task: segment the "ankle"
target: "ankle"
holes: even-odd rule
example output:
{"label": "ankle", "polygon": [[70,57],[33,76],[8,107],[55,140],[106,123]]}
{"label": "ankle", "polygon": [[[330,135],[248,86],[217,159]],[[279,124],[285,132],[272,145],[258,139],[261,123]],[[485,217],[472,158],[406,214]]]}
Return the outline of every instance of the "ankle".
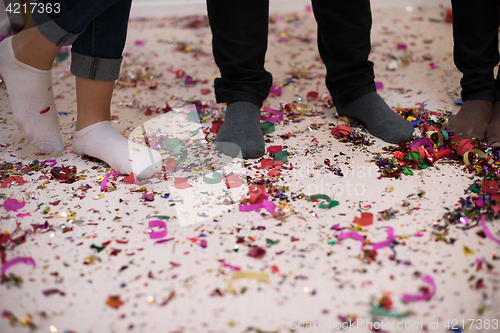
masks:
{"label": "ankle", "polygon": [[17,35],[13,36],[12,41],[12,46],[15,58],[20,62],[40,70],[50,71],[52,67],[56,56],[60,48],[52,44],[46,40],[41,40],[41,38],[36,36],[28,31],[23,31]]}

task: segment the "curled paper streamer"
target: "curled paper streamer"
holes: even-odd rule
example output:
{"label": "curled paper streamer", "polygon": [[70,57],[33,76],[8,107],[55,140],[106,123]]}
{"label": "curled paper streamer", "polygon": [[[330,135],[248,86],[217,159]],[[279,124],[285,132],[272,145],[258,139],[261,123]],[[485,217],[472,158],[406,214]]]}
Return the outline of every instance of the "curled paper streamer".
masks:
{"label": "curled paper streamer", "polygon": [[430,275],[426,275],[423,279],[425,282],[429,284],[431,288],[429,292],[421,295],[405,294],[402,295],[402,301],[405,302],[414,302],[427,300],[431,298],[435,293],[436,289],[435,284],[433,279]]}
{"label": "curled paper streamer", "polygon": [[332,201],[330,197],[326,195],[322,194],[316,194],[308,197],[308,201],[319,201],[321,200],[323,202],[320,202],[319,208],[324,209],[328,209],[336,206],[340,203],[337,201]]}
{"label": "curled paper streamer", "polygon": [[270,176],[274,176],[281,168],[282,161],[281,163],[281,161],[277,161],[275,165],[275,168],[269,171],[268,175]]}
{"label": "curled paper streamer", "polygon": [[100,186],[101,191],[105,191],[107,188],[107,181],[110,176],[120,175],[120,172],[111,172],[107,174],[106,174],[101,182],[101,188]]}
{"label": "curled paper streamer", "polygon": [[485,221],[484,215],[482,215],[481,218],[481,224],[483,231],[486,236],[486,237],[490,239],[498,244],[500,244],[500,239],[496,238],[491,232],[488,228]]}
{"label": "curled paper streamer", "polygon": [[171,152],[175,155],[179,155],[179,153],[182,153],[181,157],[180,157],[176,160],[176,164],[180,165],[181,164],[185,162],[187,158],[187,149],[184,145],[183,141],[178,138],[171,138],[162,141],[162,147],[167,149],[167,151]]}
{"label": "curled paper streamer", "polygon": [[469,157],[470,153],[473,153],[477,155],[478,157],[487,159],[487,161],[490,165],[491,164],[495,161],[492,158],[482,151],[478,149],[471,149],[463,154],[463,157],[465,165],[470,165]]}
{"label": "curled paper streamer", "polygon": [[213,172],[212,175],[212,177],[207,177],[206,173],[205,175],[204,173],[203,180],[203,181],[209,184],[216,184],[221,182],[222,180],[222,174],[218,172]]}
{"label": "curled paper streamer", "polygon": [[411,311],[407,311],[402,313],[394,313],[386,311],[383,309],[375,305],[373,301],[369,304],[371,305],[370,314],[377,316],[387,317],[394,318],[402,318],[407,317],[411,315]]}
{"label": "curled paper streamer", "polygon": [[441,131],[429,131],[426,133],[426,137],[430,139],[431,139],[432,135],[436,134],[438,138],[438,139],[437,143],[435,143],[438,147],[443,145],[444,143],[443,131],[446,135],[447,137],[447,132],[443,130]]}
{"label": "curled paper streamer", "polygon": [[276,110],[266,106],[263,107],[264,111],[269,113],[277,115],[276,117],[272,117],[262,116],[259,118],[263,121],[274,122],[278,122],[282,120],[283,120],[283,112],[278,110]]}
{"label": "curled paper streamer", "polygon": [[25,205],[24,197],[20,203],[17,199],[12,198],[4,201],[4,208],[8,211],[15,211],[20,209],[24,207]]}
{"label": "curled paper streamer", "polygon": [[437,159],[444,157],[448,155],[452,152],[452,149],[448,148],[446,149],[445,149],[438,151],[434,153],[434,157]]}
{"label": "curled paper streamer", "polygon": [[42,167],[46,164],[49,164],[50,167],[52,167],[56,165],[57,163],[58,162],[54,159],[47,159],[40,163],[40,167]]}
{"label": "curled paper streamer", "polygon": [[352,128],[348,126],[342,125],[338,125],[331,130],[331,134],[336,137],[340,136],[341,135],[346,135],[352,133]]}
{"label": "curled paper streamer", "polygon": [[277,146],[271,146],[267,148],[267,152],[269,155],[273,155],[281,151],[282,151],[282,146],[281,146],[275,145]]}
{"label": "curled paper streamer", "polygon": [[461,140],[457,148],[457,152],[460,156],[464,156],[466,152],[467,152],[476,148],[475,144],[469,139],[464,139],[462,140]]}
{"label": "curled paper streamer", "polygon": [[266,122],[261,123],[261,129],[265,134],[269,134],[274,132],[275,131],[275,127],[273,123],[271,122],[266,121]]}
{"label": "curled paper streamer", "polygon": [[[434,149],[432,140],[427,137],[425,138],[423,138],[413,141],[410,146],[412,148],[416,148],[421,147],[428,148],[432,154],[434,151]],[[440,132],[434,131],[431,132],[438,133]]]}
{"label": "curled paper streamer", "polygon": [[373,244],[373,250],[377,250],[384,247],[390,246],[392,243],[396,238],[394,235],[393,228],[388,226],[387,231],[388,236],[386,241],[384,241],[376,243]]}
{"label": "curled paper streamer", "polygon": [[233,291],[232,281],[236,279],[244,279],[242,278],[251,279],[255,279],[259,281],[264,281],[265,283],[268,279],[268,273],[254,272],[235,272],[230,279],[228,283],[227,289],[228,293]]}
{"label": "curled paper streamer", "polygon": [[286,150],[278,152],[274,155],[274,161],[278,161],[287,162],[288,155]]}
{"label": "curled paper streamer", "polygon": [[2,266],[1,269],[2,276],[3,275],[5,275],[6,271],[13,266],[19,263],[23,263],[31,265],[34,267],[35,267],[35,260],[30,257],[17,257],[5,262]]}
{"label": "curled paper streamer", "polygon": [[261,162],[261,167],[262,169],[273,168],[274,164],[274,160],[272,159],[262,159]]}
{"label": "curled paper streamer", "polygon": [[241,186],[242,184],[241,180],[238,175],[232,175],[227,177],[226,178],[226,184],[228,188],[237,188]]}
{"label": "curled paper streamer", "polygon": [[338,239],[341,240],[348,238],[352,238],[353,239],[361,242],[361,249],[363,249],[364,244],[365,240],[363,236],[356,232],[347,232],[345,233],[343,232],[338,235]]}
{"label": "curled paper streamer", "polygon": [[156,239],[165,237],[167,234],[167,226],[165,222],[160,220],[156,220],[152,221],[149,221],[149,226],[150,228],[157,227],[164,229],[160,231],[153,231],[149,233],[150,239]]}
{"label": "curled paper streamer", "polygon": [[262,201],[262,202],[254,204],[246,205],[240,205],[239,207],[239,211],[241,212],[245,212],[257,210],[264,208],[270,212],[272,212],[271,213],[275,211],[276,206],[273,202],[266,199]]}
{"label": "curled paper streamer", "polygon": [[373,214],[369,212],[362,212],[360,217],[355,216],[354,219],[354,223],[355,223],[362,226],[367,226],[373,224]]}

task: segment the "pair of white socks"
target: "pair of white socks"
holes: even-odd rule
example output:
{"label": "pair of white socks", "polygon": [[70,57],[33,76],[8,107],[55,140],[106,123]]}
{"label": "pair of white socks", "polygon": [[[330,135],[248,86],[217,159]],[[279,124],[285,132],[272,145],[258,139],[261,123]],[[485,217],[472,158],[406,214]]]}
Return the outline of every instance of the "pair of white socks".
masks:
{"label": "pair of white socks", "polygon": [[[59,153],[64,150],[62,138],[60,132],[59,120],[52,89],[51,71],[40,70],[18,61],[15,57],[12,46],[12,36],[0,42],[0,72],[6,84],[9,97],[16,123],[28,141],[38,147],[41,152],[48,153]],[[161,172],[162,166],[161,155],[156,151],[128,140],[112,127],[109,121],[104,121],[89,126],[73,134],[73,151],[78,154],[85,154],[102,160],[109,164],[111,168],[125,174],[133,173],[141,178],[150,178],[153,174]]]}

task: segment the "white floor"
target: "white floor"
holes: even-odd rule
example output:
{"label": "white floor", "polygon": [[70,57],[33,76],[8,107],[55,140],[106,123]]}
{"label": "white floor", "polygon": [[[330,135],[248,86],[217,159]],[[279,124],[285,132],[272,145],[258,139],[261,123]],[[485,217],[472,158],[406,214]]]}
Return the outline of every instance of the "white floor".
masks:
{"label": "white floor", "polygon": [[[323,330],[354,318],[366,321],[350,331],[369,332],[365,322],[385,320],[387,332],[446,332],[445,323],[471,324],[470,319],[489,320],[491,329],[481,329],[475,322],[469,332],[494,332],[494,320],[500,320],[498,265],[493,256],[500,251],[499,244],[477,235],[478,227],[465,231],[452,224],[446,232],[433,228],[434,223],[444,224],[443,214],[453,209],[475,178],[462,170],[463,164],[440,162],[411,176],[378,179],[378,169],[371,161],[387,145],[377,138],[372,146],[354,146],[340,142],[330,134],[330,123],[337,124],[334,109],[321,107],[322,103],[308,103],[306,114],[299,114],[295,121],[280,122],[267,145],[285,145],[294,168],[274,177],[256,167],[261,164],[250,160],[243,169],[237,160],[224,168],[255,180],[266,179],[293,199],[284,202],[271,195],[279,213],[272,215],[264,209],[258,212],[239,212],[240,192],[247,194],[247,185],[225,192],[223,184],[209,185],[201,180],[212,159],[216,168],[222,164],[208,147],[198,123],[188,121],[189,100],[201,100],[214,115],[219,115],[223,107],[214,103],[212,80],[219,74],[210,52],[211,34],[203,17],[135,19],[130,24],[123,74],[149,71],[156,77],[134,87],[117,85],[112,110],[114,126],[135,141],[143,143],[142,123],[151,142],[159,135],[182,138],[189,149],[185,169],[138,185],[125,183],[123,176],[112,177],[107,191],[100,191],[103,177],[111,171],[106,164],[82,159],[72,153],[71,140],[76,113],[74,79],[69,72],[69,60],[59,63],[53,73],[55,91],[60,117],[66,150],[61,156],[39,156],[23,139],[14,122],[5,88],[0,89],[0,174],[13,174],[7,162],[27,164],[54,158],[59,166],[76,166],[78,180],[69,185],[50,178],[50,165],[38,171],[17,173],[27,182],[0,188],[3,198],[25,199],[26,207],[11,213],[0,207],[0,231],[15,238],[27,233],[26,243],[6,248],[6,258],[31,257],[37,266],[18,264],[8,270],[22,280],[17,287],[12,279],[0,285],[0,332],[28,332],[30,322],[43,332],[290,332],[312,322],[321,321]],[[435,7],[422,10],[390,9],[374,11],[372,59],[375,63],[376,79],[385,86],[379,92],[392,107],[412,107],[422,102],[427,110],[459,111],[454,102],[458,96],[460,75],[452,63],[451,24],[440,22],[442,9]],[[284,87],[282,95],[267,100],[269,107],[306,100],[307,92],[316,91],[322,99],[327,97],[323,66],[317,54],[313,15],[303,12],[275,15],[271,28],[267,66],[278,85],[295,75],[302,78]],[[390,248],[380,248],[374,261],[364,258],[358,240],[339,240],[340,229],[356,231],[374,243],[386,240],[388,226],[394,228],[396,261]],[[370,301],[378,302],[386,294],[394,302],[389,314],[412,312],[401,318],[370,315]],[[402,294],[422,294],[420,288],[429,286],[422,278],[428,274],[435,280],[436,292],[428,301],[402,303]],[[166,221],[168,233],[159,244],[149,236],[149,221]],[[323,209],[302,197],[322,193],[340,202],[335,208]],[[375,214],[374,225],[357,228],[352,221],[364,211]],[[190,188],[183,191],[172,186],[176,177],[190,177]],[[174,74],[181,69],[198,81],[189,87]],[[377,221],[380,212],[391,208],[396,211],[394,219]],[[238,267],[241,272],[262,273],[231,282]],[[343,178],[326,169],[324,159],[342,170]],[[247,255],[255,246],[266,251],[261,259]],[[492,264],[494,268],[476,271],[478,259]],[[488,224],[493,233],[499,238],[498,220]],[[397,69],[389,72],[385,67],[396,58]],[[51,227],[34,231],[34,226],[47,222]],[[167,102],[174,110],[166,114],[161,110]],[[144,194],[156,194],[153,201],[144,200]],[[407,44],[407,50],[397,49],[397,43]]]}

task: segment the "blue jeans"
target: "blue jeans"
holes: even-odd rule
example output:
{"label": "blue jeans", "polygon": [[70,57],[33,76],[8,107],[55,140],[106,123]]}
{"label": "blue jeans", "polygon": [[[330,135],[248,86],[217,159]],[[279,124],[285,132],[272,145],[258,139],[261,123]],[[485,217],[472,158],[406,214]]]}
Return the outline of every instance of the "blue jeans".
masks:
{"label": "blue jeans", "polygon": [[[110,81],[118,79],[122,60],[122,53],[125,43],[130,9],[132,0],[58,0],[61,5],[60,13],[40,13],[36,7],[32,17],[34,22],[42,35],[57,46],[72,45],[71,54],[72,52],[71,73],[76,76],[93,80]],[[36,3],[55,4],[55,0],[40,0]]]}
{"label": "blue jeans", "polygon": [[[248,101],[260,106],[267,97],[273,80],[272,75],[264,69],[264,63],[268,38],[268,22],[269,0],[207,0],[208,15],[213,37],[213,54],[222,76],[216,79],[214,84],[217,103],[229,103],[239,101]],[[370,36],[372,20],[369,0],[312,0],[312,5],[318,26],[318,47],[320,55],[326,67],[326,85],[336,106],[348,104],[369,93],[376,91],[374,79],[373,63],[368,58],[371,48]]]}

